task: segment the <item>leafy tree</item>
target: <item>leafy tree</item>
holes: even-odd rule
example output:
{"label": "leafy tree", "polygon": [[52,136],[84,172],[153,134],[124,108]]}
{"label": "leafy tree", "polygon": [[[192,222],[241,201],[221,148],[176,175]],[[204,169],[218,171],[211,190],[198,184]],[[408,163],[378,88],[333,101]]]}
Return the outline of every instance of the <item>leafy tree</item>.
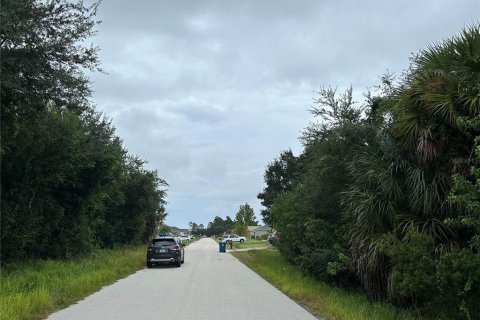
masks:
{"label": "leafy tree", "polygon": [[450,250],[440,255],[436,252],[433,238],[429,235],[411,229],[402,241],[391,235],[387,236],[388,243],[385,247],[393,267],[390,278],[390,284],[397,297],[422,308],[426,314],[439,319],[477,319],[480,315],[480,308],[478,304],[478,297],[480,293],[480,254],[467,249],[460,249]]}
{"label": "leafy tree", "polygon": [[191,221],[189,223],[189,228],[191,233],[193,234],[195,230],[196,231],[198,229],[198,225],[195,223]]}
{"label": "leafy tree", "polygon": [[205,228],[203,224],[199,224],[199,225],[194,222],[190,222],[189,224],[190,230],[192,235],[197,236],[204,235],[206,232]]}
{"label": "leafy tree", "polygon": [[99,2],[94,3],[90,6],[86,6],[82,1],[74,2],[63,0],[55,0],[43,1],[37,0],[27,1],[5,0],[2,4],[0,42],[2,54],[1,67],[1,97],[4,122],[9,123],[18,117],[34,115],[36,111],[43,110],[49,101],[53,101],[58,106],[82,110],[88,105],[88,99],[91,90],[88,80],[83,74],[84,69],[99,70],[98,48],[86,44],[85,40],[95,34],[94,28],[97,23],[94,19],[98,8]]}
{"label": "leafy tree", "polygon": [[171,233],[171,227],[168,226],[162,223],[157,227],[157,234]]}
{"label": "leafy tree", "polygon": [[264,175],[264,179],[266,186],[262,192],[258,194],[257,198],[261,200],[261,204],[267,209],[262,210],[261,214],[264,222],[273,227],[275,223],[275,219],[270,210],[276,198],[292,190],[297,183],[298,169],[298,159],[293,154],[291,150],[287,150],[280,153],[279,157],[275,159],[270,163],[268,165]]}
{"label": "leafy tree", "polygon": [[235,223],[243,225],[251,226],[255,226],[259,224],[256,220],[254,211],[252,207],[247,203],[243,204],[245,205],[240,205],[239,210],[236,215],[235,219]]}
{"label": "leafy tree", "polygon": [[[122,155],[123,151],[117,139],[112,137],[113,130],[87,105],[90,91],[88,80],[82,73],[83,69],[98,70],[97,48],[85,46],[85,39],[94,33],[94,17],[98,4],[87,7],[81,2],[73,3],[66,1],[6,1],[2,2],[1,14],[0,47],[2,54],[0,88],[1,109],[2,203],[2,260],[21,256],[25,254],[33,256],[62,256],[89,251],[95,244],[95,226],[101,215],[101,194],[97,191],[115,176],[114,171],[102,171],[97,169],[112,166]],[[99,174],[92,179],[89,174],[95,170]],[[113,153],[107,157],[103,157],[108,149]]]}
{"label": "leafy tree", "polygon": [[159,225],[161,225],[166,216],[165,207],[165,188],[167,185],[165,181],[159,178],[156,172],[147,170],[143,168],[144,161],[134,157],[127,157],[120,186],[121,201],[117,200],[109,206],[105,216],[104,225],[100,233],[105,244],[111,246],[115,244],[137,244],[148,241],[152,236]]}
{"label": "leafy tree", "polygon": [[74,2],[63,0],[37,1],[8,1],[2,1],[0,40],[2,54],[0,87],[1,109],[1,186],[2,194],[1,253],[2,263],[24,257],[67,257],[87,252],[98,246],[111,246],[116,244],[137,243],[147,240],[165,217],[165,183],[155,172],[144,169],[142,160],[128,156],[111,123],[90,105],[90,83],[83,73],[85,69],[100,70],[96,47],[86,45],[86,39],[94,34],[95,16],[98,5],[85,6],[82,1]]}
{"label": "leafy tree", "polygon": [[254,211],[252,207],[247,203],[243,204],[245,205],[240,205],[239,210],[236,214],[235,219],[235,232],[240,235],[248,235],[248,226],[255,226],[259,224],[256,220]]}
{"label": "leafy tree", "polygon": [[[471,58],[480,55],[480,34],[477,27],[462,31],[460,36],[431,46],[416,56],[409,71],[401,83],[382,99],[383,119],[391,119],[391,123],[385,122],[377,135],[377,142],[366,147],[351,164],[351,173],[354,180],[344,199],[348,219],[351,223],[350,241],[355,267],[367,291],[372,297],[386,297],[391,263],[380,250],[385,234],[392,233],[400,240],[405,239],[411,230],[416,230],[432,238],[437,252],[443,252],[456,245],[463,236],[446,222],[454,220],[462,212],[447,199],[452,185],[451,172],[462,168],[454,168],[454,160],[467,158],[475,144],[474,137],[478,130],[461,126],[461,118],[478,117],[477,101],[471,97],[479,91],[471,81],[478,79],[478,70],[471,67]],[[416,302],[421,303],[422,293],[418,291]]]}
{"label": "leafy tree", "polygon": [[224,223],[224,227],[226,233],[227,232],[232,231],[235,226],[235,222],[230,216],[226,216]]}
{"label": "leafy tree", "polygon": [[313,122],[304,130],[300,139],[307,146],[313,143],[327,139],[336,131],[338,131],[338,128],[347,127],[352,124],[358,123],[361,118],[363,108],[357,106],[352,95],[352,86],[339,95],[337,95],[337,90],[330,87],[322,87],[317,93],[318,97],[314,100],[314,104],[310,110],[310,112],[321,122]]}
{"label": "leafy tree", "polygon": [[74,3],[65,0],[35,1],[25,1],[7,0],[2,2],[1,16],[2,22],[0,33],[0,49],[2,53],[0,64],[0,84],[1,118],[2,154],[18,147],[16,143],[16,133],[20,126],[26,126],[40,116],[50,102],[60,107],[74,110],[78,114],[90,108],[88,100],[91,90],[88,80],[83,73],[83,69],[99,70],[98,48],[86,45],[86,39],[95,34],[94,28],[97,23],[94,19],[99,2],[86,7],[82,1]]}
{"label": "leafy tree", "polygon": [[206,232],[208,236],[219,235],[223,234],[232,230],[234,226],[234,222],[232,220],[228,215],[224,221],[221,217],[216,216],[212,222],[209,222],[207,227]]}
{"label": "leafy tree", "polygon": [[205,235],[207,232],[203,224],[198,224],[194,222],[189,222],[189,224],[190,230],[192,235],[197,236]]}
{"label": "leafy tree", "polygon": [[29,128],[20,127],[16,136],[17,147],[4,154],[2,158],[2,253],[4,258],[26,254],[34,256],[63,256],[88,251],[94,246],[96,229],[103,219],[105,198],[115,193],[112,183],[119,178],[124,152],[118,138],[114,137],[108,122],[101,121],[95,113],[83,118],[70,111],[52,107],[41,112],[42,116],[30,124]]}
{"label": "leafy tree", "polygon": [[[478,145],[480,141],[480,135],[475,138],[476,144],[470,157],[462,160],[460,164],[462,165],[466,164],[470,169],[462,174],[458,173],[453,175],[453,186],[451,191],[449,200],[453,203],[459,205],[462,209],[457,216],[447,219],[446,224],[455,230],[458,235],[459,240],[465,247],[469,247],[476,252],[480,252],[480,146]],[[480,133],[480,117],[476,117],[471,121],[467,122],[466,125],[476,127]]]}
{"label": "leafy tree", "polygon": [[[338,97],[335,90],[322,88],[311,112],[322,120],[307,127],[301,138],[306,148],[296,161],[297,181],[291,189],[285,191],[275,185],[275,179],[265,180],[270,201],[265,202],[269,217],[273,217],[279,236],[278,248],[292,262],[308,274],[343,285],[356,286],[355,273],[370,298],[387,299],[401,305],[413,305],[430,316],[442,319],[473,319],[479,317],[478,300],[479,241],[478,166],[473,156],[478,153],[480,105],[480,67],[480,26],[476,24],[461,31],[460,35],[428,47],[413,58],[411,66],[399,81],[387,75],[382,78],[383,84],[378,96],[367,95],[366,108],[354,107],[351,88]],[[260,193],[261,200],[268,198]]]}
{"label": "leafy tree", "polygon": [[365,144],[366,125],[361,121],[360,110],[351,99],[351,90],[349,89],[337,98],[335,90],[328,88],[322,88],[313,111],[314,114],[322,119],[322,125],[311,125],[305,131],[304,137],[308,137],[304,152],[298,157],[297,164],[298,171],[296,187],[278,198],[270,210],[277,222],[275,227],[284,241],[279,241],[278,246],[288,259],[301,267],[303,271],[317,278],[330,281],[349,282],[354,281],[353,276],[344,274],[336,276],[328,272],[328,264],[339,263],[340,256],[345,257],[347,244],[344,235],[343,220],[340,204],[341,193],[346,190],[347,185],[350,181],[347,168],[357,149]]}

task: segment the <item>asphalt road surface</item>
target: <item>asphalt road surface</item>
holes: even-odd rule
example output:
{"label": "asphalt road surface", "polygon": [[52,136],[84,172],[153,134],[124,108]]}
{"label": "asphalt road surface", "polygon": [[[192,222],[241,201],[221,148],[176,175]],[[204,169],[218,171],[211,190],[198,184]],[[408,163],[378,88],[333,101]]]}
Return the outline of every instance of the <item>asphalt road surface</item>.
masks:
{"label": "asphalt road surface", "polygon": [[218,243],[206,237],[185,248],[185,263],[179,268],[171,266],[161,266],[139,271],[89,296],[76,304],[52,314],[48,319],[53,320],[116,320],[157,319],[184,320],[188,319],[203,320],[211,319],[222,320],[254,320],[258,319],[289,320],[315,320],[316,318],[244,265],[228,253],[218,253]]}

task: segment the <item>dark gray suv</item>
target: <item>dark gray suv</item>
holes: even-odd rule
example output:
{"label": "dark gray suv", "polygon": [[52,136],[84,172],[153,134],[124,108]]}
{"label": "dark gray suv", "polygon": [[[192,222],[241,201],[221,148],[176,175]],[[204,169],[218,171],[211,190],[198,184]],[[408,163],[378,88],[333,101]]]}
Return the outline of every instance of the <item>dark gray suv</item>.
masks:
{"label": "dark gray suv", "polygon": [[169,236],[164,236],[157,238],[153,239],[147,250],[147,268],[151,268],[154,264],[161,263],[170,263],[174,264],[179,268],[183,262],[184,264],[184,247],[179,239],[175,237]]}

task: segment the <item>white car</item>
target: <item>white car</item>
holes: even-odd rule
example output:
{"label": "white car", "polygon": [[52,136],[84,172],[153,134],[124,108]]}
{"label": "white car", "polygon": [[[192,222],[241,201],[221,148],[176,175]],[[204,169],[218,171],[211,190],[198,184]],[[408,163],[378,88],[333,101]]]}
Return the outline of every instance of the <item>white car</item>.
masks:
{"label": "white car", "polygon": [[181,237],[180,235],[180,240],[185,241],[190,241],[191,239],[191,237],[189,236],[182,235]]}
{"label": "white car", "polygon": [[240,236],[233,234],[229,234],[231,235],[224,235],[222,241],[223,242],[231,241],[234,242],[238,242],[242,243],[246,241],[246,237]]}

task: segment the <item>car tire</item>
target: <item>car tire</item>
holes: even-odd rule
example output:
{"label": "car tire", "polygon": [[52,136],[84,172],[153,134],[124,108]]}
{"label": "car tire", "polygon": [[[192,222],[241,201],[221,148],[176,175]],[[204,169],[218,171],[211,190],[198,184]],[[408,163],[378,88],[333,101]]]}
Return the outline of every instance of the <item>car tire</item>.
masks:
{"label": "car tire", "polygon": [[245,241],[242,239],[240,239],[240,243],[243,243]]}
{"label": "car tire", "polygon": [[176,267],[180,267],[181,265],[181,261],[177,261],[176,263]]}
{"label": "car tire", "polygon": [[147,261],[147,265],[146,263],[147,268],[152,268],[153,267],[153,263]]}

